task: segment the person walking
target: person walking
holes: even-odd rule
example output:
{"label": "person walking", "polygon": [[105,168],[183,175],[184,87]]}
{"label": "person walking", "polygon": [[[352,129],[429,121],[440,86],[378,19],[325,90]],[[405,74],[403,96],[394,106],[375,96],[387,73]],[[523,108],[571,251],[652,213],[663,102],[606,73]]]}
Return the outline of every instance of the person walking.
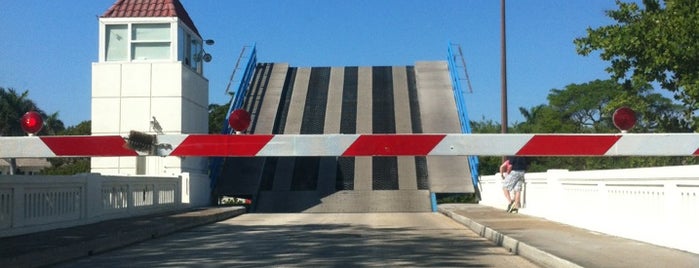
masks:
{"label": "person walking", "polygon": [[[502,163],[499,169],[500,175],[503,180],[502,183],[503,191],[508,203],[507,212],[512,213],[517,213],[521,205],[520,201],[522,188],[524,183],[524,177],[528,163],[525,158],[521,157],[510,156]],[[512,195],[514,192],[514,198]]]}

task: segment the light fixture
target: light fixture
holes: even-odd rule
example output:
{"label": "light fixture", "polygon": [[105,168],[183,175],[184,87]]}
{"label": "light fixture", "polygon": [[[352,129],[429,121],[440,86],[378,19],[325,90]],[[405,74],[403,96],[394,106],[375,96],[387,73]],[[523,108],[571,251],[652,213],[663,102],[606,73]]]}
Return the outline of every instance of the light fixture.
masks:
{"label": "light fixture", "polygon": [[[203,46],[201,51],[202,55],[202,58],[201,58],[203,61],[208,63],[209,62],[212,60],[212,56],[203,49]],[[209,45],[214,45],[215,43],[216,42],[212,39],[206,39],[205,41],[204,39],[204,44]]]}
{"label": "light fixture", "polygon": [[204,53],[203,57],[203,61],[208,63],[209,62],[212,60],[212,56],[210,54],[206,53]]}

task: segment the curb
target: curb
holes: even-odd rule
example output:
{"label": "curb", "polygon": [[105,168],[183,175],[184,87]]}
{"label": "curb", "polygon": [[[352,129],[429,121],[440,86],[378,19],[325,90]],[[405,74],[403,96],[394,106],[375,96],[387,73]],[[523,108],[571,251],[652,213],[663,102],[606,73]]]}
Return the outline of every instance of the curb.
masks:
{"label": "curb", "polygon": [[57,247],[44,248],[21,255],[0,259],[0,267],[38,267],[51,265],[112,250],[170,234],[179,231],[232,218],[245,213],[245,207],[217,207],[215,208],[202,208],[176,212],[172,214],[156,216],[149,219],[150,223],[138,229],[133,229],[126,232],[118,232],[105,234],[96,234],[92,237],[78,242]]}
{"label": "curb", "polygon": [[485,238],[506,249],[512,253],[523,257],[538,265],[546,267],[563,267],[578,268],[583,266],[581,266],[547,252],[517,240],[517,239],[511,237],[503,234],[491,228],[485,226],[472,220],[471,219],[444,208],[439,208],[439,212],[457,222],[467,227],[482,237]]}

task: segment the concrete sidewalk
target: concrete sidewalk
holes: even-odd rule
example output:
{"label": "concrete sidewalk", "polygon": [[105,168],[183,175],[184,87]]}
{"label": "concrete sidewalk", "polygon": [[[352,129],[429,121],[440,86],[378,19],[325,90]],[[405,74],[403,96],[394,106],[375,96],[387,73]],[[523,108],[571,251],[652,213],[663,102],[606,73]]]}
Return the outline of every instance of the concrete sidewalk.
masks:
{"label": "concrete sidewalk", "polygon": [[32,267],[45,266],[95,254],[122,247],[182,230],[227,219],[245,213],[245,207],[213,207],[211,208],[201,208],[162,214],[110,220],[92,224],[9,237],[0,238],[0,267],[6,268],[13,267]]}
{"label": "concrete sidewalk", "polygon": [[438,206],[440,212],[465,225],[481,236],[489,239],[499,245],[540,265],[547,267],[699,267],[699,254],[695,254],[632,240],[599,233],[535,217],[519,214],[511,214],[501,209],[475,204],[444,204]]}

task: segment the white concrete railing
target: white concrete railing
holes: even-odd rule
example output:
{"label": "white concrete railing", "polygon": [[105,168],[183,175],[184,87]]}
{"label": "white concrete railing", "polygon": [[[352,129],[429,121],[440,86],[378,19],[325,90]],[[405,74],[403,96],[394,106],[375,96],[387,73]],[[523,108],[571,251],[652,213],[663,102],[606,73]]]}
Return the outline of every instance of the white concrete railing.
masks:
{"label": "white concrete railing", "polygon": [[[525,177],[526,182],[523,192],[523,207],[519,212],[590,230],[696,253],[699,253],[699,243],[695,242],[699,235],[699,169],[699,165],[684,166],[584,171],[552,170],[542,173],[527,173]],[[497,174],[490,176],[481,176],[479,185],[482,197],[481,204],[503,208],[508,206],[501,187],[501,177]]]}
{"label": "white concrete railing", "polygon": [[0,237],[15,235],[92,223],[104,220],[156,213],[184,208],[190,200],[189,174],[185,173],[177,177],[112,176],[103,176],[99,174],[84,174],[72,176],[0,176]]}

